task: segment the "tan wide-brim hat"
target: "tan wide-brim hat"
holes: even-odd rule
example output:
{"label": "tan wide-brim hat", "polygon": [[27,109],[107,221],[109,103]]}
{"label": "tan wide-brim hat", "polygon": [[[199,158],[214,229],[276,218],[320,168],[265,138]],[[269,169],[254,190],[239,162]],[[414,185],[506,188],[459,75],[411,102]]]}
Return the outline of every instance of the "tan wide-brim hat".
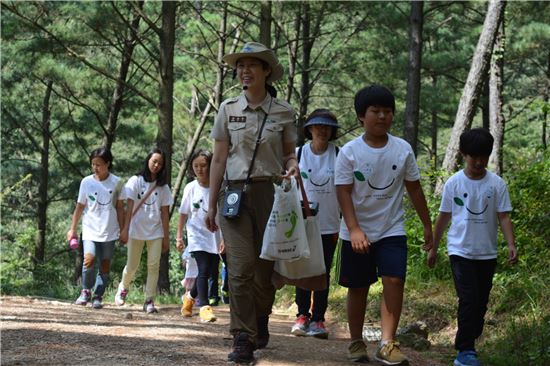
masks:
{"label": "tan wide-brim hat", "polygon": [[223,59],[228,65],[234,69],[236,68],[236,63],[240,58],[249,57],[257,58],[266,62],[270,65],[272,70],[266,81],[266,82],[271,83],[280,79],[284,75],[284,70],[282,66],[279,62],[273,51],[261,43],[253,42],[246,42],[240,52],[225,55]]}

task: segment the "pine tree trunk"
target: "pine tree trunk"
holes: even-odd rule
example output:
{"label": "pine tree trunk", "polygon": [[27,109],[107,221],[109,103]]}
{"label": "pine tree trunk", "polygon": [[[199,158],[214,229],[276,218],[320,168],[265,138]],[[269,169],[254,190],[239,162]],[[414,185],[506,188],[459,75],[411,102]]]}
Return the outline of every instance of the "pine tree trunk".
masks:
{"label": "pine tree trunk", "polygon": [[310,35],[311,18],[310,13],[310,3],[305,2],[302,7],[303,11],[302,16],[302,40],[303,44],[301,77],[300,96],[300,100],[298,120],[298,127],[299,131],[297,145],[303,145],[304,139],[302,131],[302,127],[304,123],[309,104],[310,82],[310,71],[311,53],[314,41]]}
{"label": "pine tree trunk", "polygon": [[550,107],[548,104],[549,100],[550,88],[550,50],[548,53],[547,63],[546,80],[547,84],[544,92],[543,99],[545,103],[545,106],[543,110],[542,133],[542,145],[544,150],[548,149],[547,148],[547,127],[548,111]]}
{"label": "pine tree trunk", "polygon": [[[173,65],[175,38],[175,18],[177,2],[166,1],[162,3],[162,25],[159,36],[160,40],[160,97],[158,109],[159,111],[159,129],[157,137],[157,145],[165,151],[166,155],[165,165],[169,185],[171,179],[173,135],[173,94],[174,76]],[[160,293],[170,293],[169,268],[169,251],[161,255],[158,285],[158,289]]]}
{"label": "pine tree trunk", "polygon": [[503,80],[505,35],[504,30],[504,21],[502,21],[499,32],[495,41],[495,49],[492,56],[489,84],[489,98],[490,130],[494,138],[494,142],[492,154],[490,157],[489,164],[492,170],[499,175],[503,175],[503,149],[505,125],[505,120],[503,112]]}
{"label": "pine tree trunk", "polygon": [[412,1],[411,6],[409,36],[409,61],[407,87],[407,96],[405,112],[405,125],[404,138],[408,141],[416,156],[417,152],[417,145],[419,122],[419,106],[421,82],[420,78],[422,50],[423,11],[423,1]]}
{"label": "pine tree trunk", "polygon": [[262,1],[261,4],[260,30],[260,42],[266,46],[266,47],[271,48],[271,38],[272,8],[272,1]]}
{"label": "pine tree trunk", "polygon": [[[456,171],[459,152],[459,138],[462,132],[470,126],[477,108],[477,103],[479,99],[484,77],[487,73],[494,44],[499,25],[503,16],[505,5],[504,1],[497,0],[495,1],[490,1],[482,30],[473,58],[471,66],[457,112],[449,143],[448,143],[442,167],[446,171],[450,173]],[[439,179],[436,189],[436,193],[441,193],[443,186],[443,181]]]}
{"label": "pine tree trunk", "polygon": [[37,223],[37,229],[38,229],[35,247],[34,258],[35,270],[38,265],[44,262],[45,254],[47,217],[48,199],[49,169],[49,155],[50,133],[50,101],[53,85],[53,81],[49,80],[47,84],[47,87],[42,106],[42,124],[41,128],[42,144],[40,151],[41,158],[40,177],[38,192]]}
{"label": "pine tree trunk", "polygon": [[[124,42],[124,45],[122,53],[122,58],[119,69],[119,73],[114,91],[111,100],[105,135],[103,139],[103,145],[110,150],[115,138],[115,133],[117,125],[118,116],[122,108],[125,89],[129,67],[132,60],[133,51],[136,45],[137,31],[141,17],[137,11],[131,23],[131,29],[128,30],[128,35]],[[143,1],[139,1],[137,6],[140,10],[143,9]]]}

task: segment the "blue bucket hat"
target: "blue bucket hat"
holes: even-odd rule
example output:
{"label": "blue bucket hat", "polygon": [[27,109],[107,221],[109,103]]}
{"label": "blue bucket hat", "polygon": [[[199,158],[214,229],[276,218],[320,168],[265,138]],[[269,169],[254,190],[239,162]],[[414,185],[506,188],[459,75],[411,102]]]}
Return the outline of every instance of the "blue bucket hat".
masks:
{"label": "blue bucket hat", "polygon": [[311,132],[310,132],[308,127],[314,125],[323,125],[332,127],[333,131],[331,135],[330,140],[334,140],[336,137],[337,130],[339,127],[337,121],[327,116],[316,116],[306,121],[307,122],[303,126],[304,130],[304,134],[307,138],[311,140],[312,138]]}

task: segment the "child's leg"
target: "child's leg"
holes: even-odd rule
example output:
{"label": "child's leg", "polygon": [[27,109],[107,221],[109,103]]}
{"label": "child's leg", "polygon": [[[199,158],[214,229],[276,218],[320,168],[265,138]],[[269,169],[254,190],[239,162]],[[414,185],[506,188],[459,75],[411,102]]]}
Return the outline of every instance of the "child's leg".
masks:
{"label": "child's leg", "polygon": [[451,254],[450,261],[455,287],[458,298],[458,307],[457,318],[458,328],[455,339],[455,347],[458,351],[475,350],[475,341],[479,327],[478,325],[479,293],[479,288],[477,271],[475,261]]}
{"label": "child's leg", "polygon": [[219,299],[219,261],[220,263],[219,255],[215,255],[211,258],[212,262],[210,268],[211,272],[210,276],[208,280],[208,287],[209,285],[208,296],[209,300],[212,300],[218,303]]}
{"label": "child's leg", "polygon": [[222,254],[222,263],[223,261],[222,270],[222,291],[228,292],[229,291],[228,276],[227,262],[225,254]]}
{"label": "child's leg", "polygon": [[198,276],[196,280],[196,284],[198,293],[198,298],[201,306],[209,305],[208,298],[208,281],[211,275],[213,262],[213,258],[217,256],[216,255],[203,251],[197,251],[192,253],[193,254],[198,266]]}
{"label": "child's leg", "polygon": [[115,241],[110,241],[108,242],[100,242],[96,243],[96,247],[97,253],[96,257],[99,265],[98,273],[96,279],[94,296],[103,296],[105,289],[108,284],[110,276],[110,271],[111,263],[114,253]]}
{"label": "child's leg", "polygon": [[153,299],[156,294],[158,279],[159,275],[160,261],[162,250],[162,244],[163,238],[152,240],[148,240],[147,243],[147,276],[145,294],[147,300]]}
{"label": "child's leg", "polygon": [[348,324],[350,331],[351,340],[362,340],[362,335],[368,292],[371,284],[376,282],[377,278],[374,258],[371,253],[367,254],[362,254],[354,252],[350,241],[343,240],[341,248],[341,266],[339,282],[340,285],[348,288],[347,301],[347,306]]}
{"label": "child's leg", "polygon": [[365,313],[369,288],[370,287],[364,288],[348,288],[347,301],[347,308],[348,324],[350,332],[351,340],[363,339],[362,332],[363,330]]}
{"label": "child's leg", "polygon": [[477,261],[478,288],[479,292],[478,291],[479,305],[477,315],[476,328],[474,332],[476,339],[482,334],[484,325],[484,318],[487,310],[487,306],[489,299],[490,292],[492,288],[493,278],[496,266],[496,259],[489,260],[483,260]]}
{"label": "child's leg", "polygon": [[333,259],[338,239],[338,234],[328,234],[326,235],[322,235],[323,252],[326,271],[327,272],[326,279],[327,289],[320,291],[314,291],[313,296],[313,302],[311,320],[314,321],[325,321],[324,317],[328,306],[328,299],[330,283],[330,273],[332,266]]}
{"label": "child's leg", "polygon": [[382,341],[390,341],[394,340],[402,309],[404,285],[406,276],[407,256],[407,238],[404,236],[394,236],[384,238],[374,244],[371,248],[375,257],[379,275],[382,277],[383,291],[381,303],[381,315]]}
{"label": "child's leg", "polygon": [[127,263],[122,273],[121,286],[124,289],[128,289],[131,281],[134,279],[135,273],[139,266],[140,261],[143,248],[144,244],[144,240],[137,240],[130,237],[127,244]]}
{"label": "child's leg", "polygon": [[87,290],[91,290],[94,284],[95,270],[96,244],[95,242],[88,240],[83,240],[83,255],[84,257],[82,269],[82,287]]}
{"label": "child's leg", "polygon": [[404,286],[404,282],[401,278],[384,276],[382,278],[383,290],[381,304],[381,317],[382,341],[390,341],[394,339],[400,318],[402,307]]}

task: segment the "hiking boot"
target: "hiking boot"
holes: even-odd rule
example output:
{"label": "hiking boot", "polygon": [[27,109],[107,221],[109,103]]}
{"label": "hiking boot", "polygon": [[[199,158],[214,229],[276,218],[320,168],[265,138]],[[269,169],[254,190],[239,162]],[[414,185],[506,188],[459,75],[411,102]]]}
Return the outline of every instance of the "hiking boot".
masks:
{"label": "hiking boot", "polygon": [[212,322],[216,321],[217,318],[214,314],[212,307],[208,305],[207,305],[200,307],[199,317],[200,315],[200,321],[205,323],[208,322]]}
{"label": "hiking boot", "polygon": [[229,298],[229,291],[225,291],[223,290],[221,291],[222,297],[222,301],[224,304],[228,304],[230,303]]}
{"label": "hiking boot", "polygon": [[76,300],[74,304],[77,305],[79,305],[86,306],[87,304],[90,300],[91,294],[90,290],[86,289],[82,289],[80,294],[78,298]]}
{"label": "hiking boot", "polygon": [[124,289],[119,287],[115,296],[115,303],[117,306],[121,306],[124,305],[128,294],[128,290]]}
{"label": "hiking boot", "polygon": [[183,303],[181,309],[181,315],[185,317],[191,317],[192,315],[192,311],[195,300],[191,297],[189,293],[187,293],[182,296],[182,301]]}
{"label": "hiking boot", "polygon": [[256,345],[256,349],[262,349],[266,347],[269,341],[269,337],[270,337],[268,326],[269,318],[268,316],[257,317],[257,330]]}
{"label": "hiking boot", "polygon": [[307,316],[303,315],[299,315],[296,320],[291,330],[291,334],[295,335],[296,336],[305,336],[308,330],[309,326],[310,320]]}
{"label": "hiking boot", "polygon": [[379,347],[375,355],[375,359],[387,365],[408,365],[408,361],[406,357],[401,353],[398,342],[392,340],[382,346]]}
{"label": "hiking boot", "polygon": [[326,329],[323,321],[311,321],[309,327],[308,331],[306,333],[307,336],[312,336],[318,338],[324,339],[328,339],[329,332]]}
{"label": "hiking boot", "polygon": [[465,350],[467,351],[463,351],[459,352],[453,364],[455,366],[480,366],[482,365],[478,359],[477,357],[477,353],[475,351],[471,350]]}
{"label": "hiking boot", "polygon": [[158,311],[156,308],[152,299],[148,299],[150,300],[146,300],[143,306],[143,311],[149,314],[156,313],[158,313]]}
{"label": "hiking boot", "polygon": [[254,356],[253,354],[254,346],[250,339],[249,333],[242,332],[234,336],[232,350],[232,352],[228,354],[228,361],[240,364],[248,364],[254,361]]}
{"label": "hiking boot", "polygon": [[92,302],[92,307],[95,309],[100,309],[103,307],[102,300],[102,296],[99,296],[97,295],[93,297]]}
{"label": "hiking boot", "polygon": [[354,362],[363,363],[367,363],[370,361],[368,356],[367,349],[366,345],[362,339],[359,339],[351,342],[348,348],[348,352],[347,356],[348,360]]}

